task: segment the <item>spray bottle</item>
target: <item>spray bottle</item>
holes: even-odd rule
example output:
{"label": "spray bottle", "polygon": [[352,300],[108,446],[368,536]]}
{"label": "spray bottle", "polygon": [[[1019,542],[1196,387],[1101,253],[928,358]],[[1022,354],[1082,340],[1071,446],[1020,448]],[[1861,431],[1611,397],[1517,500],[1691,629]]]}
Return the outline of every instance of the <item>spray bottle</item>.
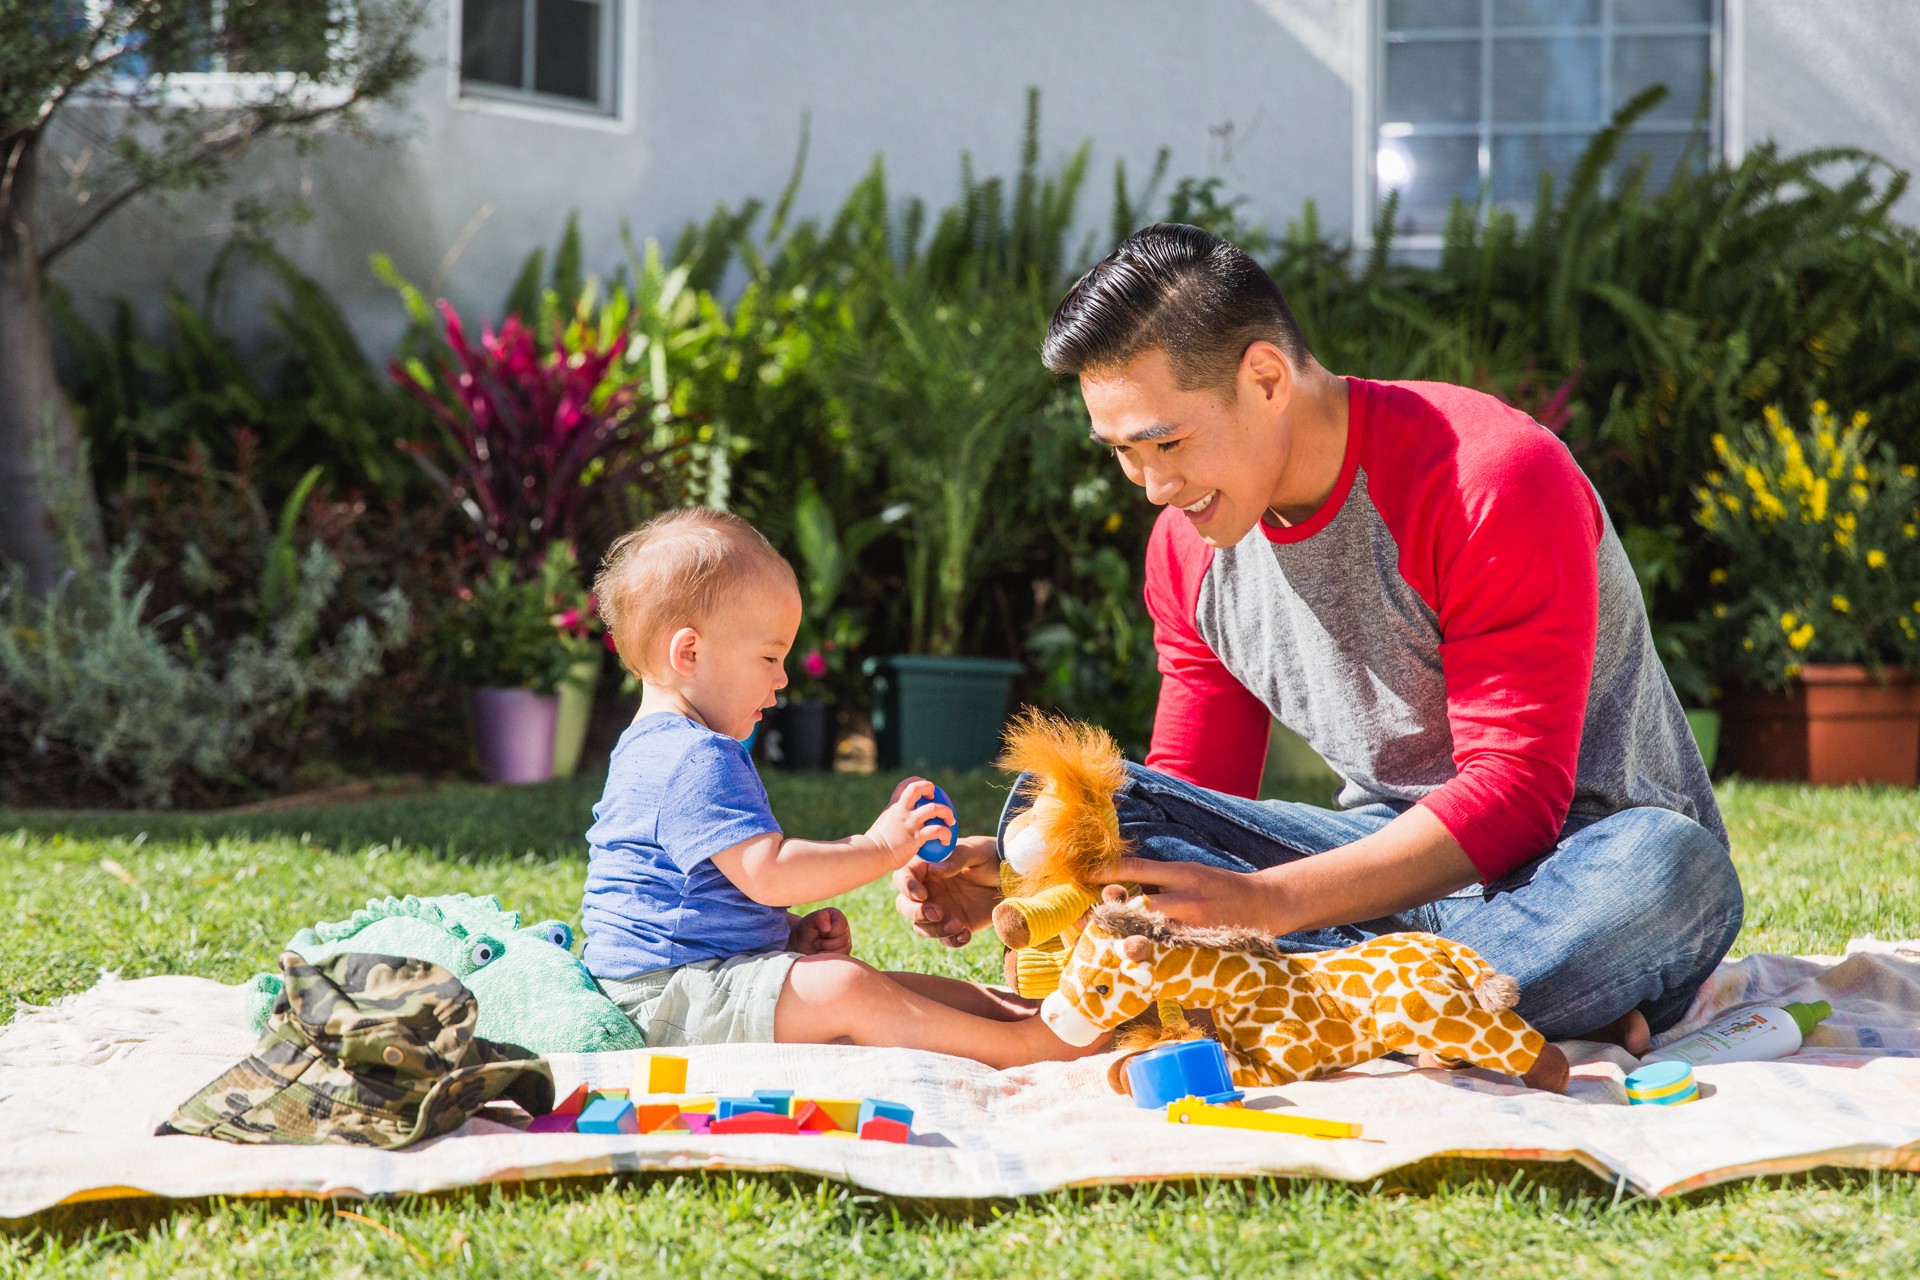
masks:
{"label": "spray bottle", "polygon": [[1760,1006],[1740,1010],[1644,1057],[1642,1062],[1681,1061],[1695,1066],[1740,1061],[1761,1061],[1784,1057],[1798,1050],[1807,1032],[1831,1014],[1831,1005],[1827,1001],[1793,1002],[1782,1007]]}

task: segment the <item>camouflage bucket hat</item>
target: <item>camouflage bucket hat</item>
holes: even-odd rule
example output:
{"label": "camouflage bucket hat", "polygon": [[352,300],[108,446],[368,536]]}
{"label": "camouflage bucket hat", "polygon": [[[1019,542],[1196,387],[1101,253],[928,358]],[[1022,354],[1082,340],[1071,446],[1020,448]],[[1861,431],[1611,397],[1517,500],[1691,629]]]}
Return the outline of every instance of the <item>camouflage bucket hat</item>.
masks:
{"label": "camouflage bucket hat", "polygon": [[554,1089],[550,1066],[521,1049],[473,1037],[478,1005],[468,989],[443,968],[424,960],[349,952],[313,965],[291,950],[278,957],[285,983],[261,1039],[250,1055],[190,1098],[158,1132],[203,1135],[240,1143],[346,1143],[392,1149],[451,1131],[491,1100],[506,1096],[534,1115],[552,1110]]}

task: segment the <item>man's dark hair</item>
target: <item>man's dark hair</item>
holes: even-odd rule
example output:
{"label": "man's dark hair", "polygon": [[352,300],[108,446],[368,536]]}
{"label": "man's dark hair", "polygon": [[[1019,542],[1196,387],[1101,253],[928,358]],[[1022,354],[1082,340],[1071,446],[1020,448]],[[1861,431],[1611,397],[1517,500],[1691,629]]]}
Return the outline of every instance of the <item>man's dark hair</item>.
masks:
{"label": "man's dark hair", "polygon": [[1242,250],[1212,233],[1191,225],[1160,223],[1137,231],[1073,285],[1054,311],[1041,353],[1048,370],[1063,376],[1114,368],[1155,347],[1166,351],[1178,386],[1185,390],[1212,389],[1231,395],[1241,358],[1252,343],[1263,339],[1280,348],[1296,364],[1310,357],[1310,349],[1282,293],[1267,272]]}

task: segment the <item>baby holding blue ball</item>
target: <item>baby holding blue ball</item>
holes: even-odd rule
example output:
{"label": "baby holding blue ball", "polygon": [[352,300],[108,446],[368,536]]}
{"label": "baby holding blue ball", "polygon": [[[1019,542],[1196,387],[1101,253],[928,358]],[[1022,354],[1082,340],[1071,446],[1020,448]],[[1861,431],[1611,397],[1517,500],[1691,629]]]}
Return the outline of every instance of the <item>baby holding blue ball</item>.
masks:
{"label": "baby holding blue ball", "polygon": [[847,1043],[929,1049],[1006,1067],[1094,1052],[1065,1044],[1019,998],[977,984],[926,974],[881,971],[853,957],[850,927],[842,911],[828,907],[798,916],[786,908],[840,895],[903,867],[916,856],[936,860],[953,848],[955,816],[946,793],[926,779],[904,779],[867,832],[833,841],[785,837],[743,743],[786,682],[785,665],[803,609],[793,570],[757,529],[731,513],[692,507],[659,517],[614,542],[595,581],[599,608],[622,662],[643,684],[642,704],[613,752],[605,792],[595,808],[583,909],[586,966],[653,1047],[732,1042]]}

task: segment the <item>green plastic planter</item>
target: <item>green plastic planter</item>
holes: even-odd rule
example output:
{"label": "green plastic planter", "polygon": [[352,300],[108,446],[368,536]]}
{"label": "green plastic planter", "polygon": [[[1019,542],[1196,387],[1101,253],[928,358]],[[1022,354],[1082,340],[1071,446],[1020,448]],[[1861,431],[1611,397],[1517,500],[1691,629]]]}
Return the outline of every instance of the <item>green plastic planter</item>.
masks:
{"label": "green plastic planter", "polygon": [[1710,775],[1716,764],[1721,730],[1721,713],[1712,709],[1689,708],[1684,712],[1707,771]]}
{"label": "green plastic planter", "polygon": [[885,769],[973,769],[987,766],[999,755],[1013,680],[1025,671],[1019,662],[1001,659],[899,655],[868,660],[862,667],[872,682],[874,731],[879,768]]}

